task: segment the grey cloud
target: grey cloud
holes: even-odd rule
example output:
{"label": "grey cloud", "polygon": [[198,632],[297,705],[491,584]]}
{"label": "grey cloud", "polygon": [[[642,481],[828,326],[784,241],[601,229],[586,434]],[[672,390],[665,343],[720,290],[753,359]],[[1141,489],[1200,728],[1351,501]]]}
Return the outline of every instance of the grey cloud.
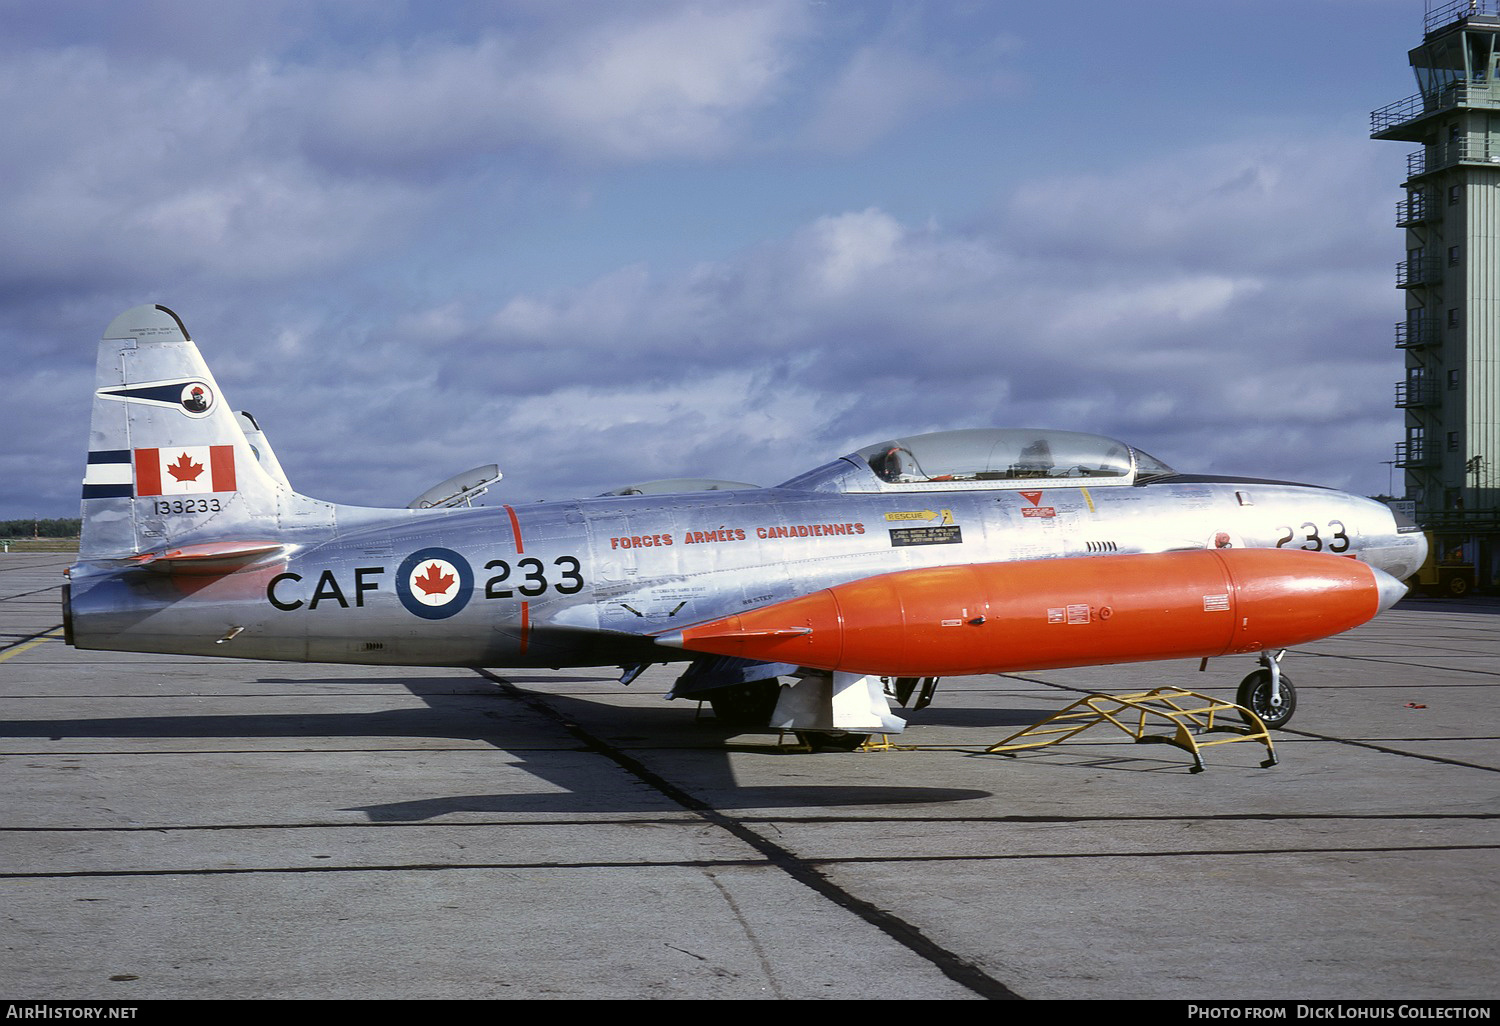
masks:
{"label": "grey cloud", "polygon": [[[1401,306],[1388,275],[1399,241],[1367,144],[1298,131],[1163,155],[1010,188],[996,210],[965,225],[928,224],[859,202],[695,267],[629,260],[574,287],[448,286],[484,253],[444,249],[458,222],[504,222],[531,181],[667,160],[707,169],[717,160],[786,143],[815,112],[854,109],[874,95],[855,43],[811,86],[805,64],[817,38],[804,5],[659,5],[578,25],[541,3],[506,6],[496,19],[470,5],[455,26],[421,5],[381,4],[347,51],[309,37],[290,7],[272,8],[269,26],[216,61],[144,57],[130,36],[68,35],[38,22],[0,65],[0,101],[10,142],[1,158],[0,232],[13,243],[0,258],[1,331],[14,399],[0,414],[0,507],[25,516],[34,500],[73,504],[82,463],[93,342],[111,315],[139,301],[167,302],[184,316],[233,402],[259,415],[295,482],[312,493],[355,502],[399,502],[463,467],[498,459],[507,474],[502,496],[587,494],[641,478],[700,474],[773,482],[882,436],[982,424],[1041,424],[1118,434],[1181,466],[1384,487],[1380,465],[1400,429],[1387,397],[1400,368],[1387,339]],[[903,55],[883,132],[948,95],[920,39],[887,32],[864,52]],[[756,119],[801,106],[809,112],[773,131]],[[665,69],[652,56],[687,48],[691,61]],[[1390,239],[1390,255],[1369,252],[1370,240]]]}

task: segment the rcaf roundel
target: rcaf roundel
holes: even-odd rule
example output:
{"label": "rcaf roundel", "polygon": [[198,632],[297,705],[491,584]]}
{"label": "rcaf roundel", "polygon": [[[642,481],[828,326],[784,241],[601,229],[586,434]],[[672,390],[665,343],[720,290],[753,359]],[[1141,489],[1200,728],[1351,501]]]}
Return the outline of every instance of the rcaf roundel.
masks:
{"label": "rcaf roundel", "polygon": [[439,547],[430,547],[411,553],[401,564],[397,571],[395,582],[399,599],[405,608],[416,615],[429,619],[442,619],[456,614],[466,606],[471,596],[474,580],[472,569],[464,557],[452,550]]}

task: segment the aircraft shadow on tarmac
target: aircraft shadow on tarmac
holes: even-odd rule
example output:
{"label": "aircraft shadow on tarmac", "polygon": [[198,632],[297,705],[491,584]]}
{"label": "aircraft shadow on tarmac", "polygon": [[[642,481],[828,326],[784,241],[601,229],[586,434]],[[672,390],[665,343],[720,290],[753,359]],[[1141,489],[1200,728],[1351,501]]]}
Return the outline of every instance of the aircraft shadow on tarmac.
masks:
{"label": "aircraft shadow on tarmac", "polygon": [[[345,810],[365,813],[372,822],[407,822],[433,819],[452,814],[486,814],[490,815],[649,812],[673,814],[696,808],[673,803],[662,795],[635,805],[619,800],[619,796],[572,792],[567,795],[529,795],[475,794],[352,807]],[[992,793],[976,789],[845,785],[835,786],[791,785],[713,789],[711,796],[702,798],[702,807],[723,810],[774,810],[783,814],[800,809],[840,809],[864,806],[927,805],[990,798]],[[527,760],[525,768],[541,775],[546,769]],[[708,790],[695,784],[694,792]],[[597,772],[589,779],[597,783]]]}
{"label": "aircraft shadow on tarmac", "polygon": [[[451,678],[379,678],[379,689],[400,684],[427,707],[370,712],[345,711],[170,715],[10,721],[3,733],[8,737],[69,738],[446,738],[481,741],[509,754],[520,768],[561,791],[451,795],[340,809],[362,812],[375,822],[423,820],[456,813],[525,814],[678,813],[696,808],[790,809],[949,803],[991,797],[990,791],[960,788],[843,784],[740,787],[729,763],[730,750],[793,758],[858,758],[845,755],[797,756],[776,747],[767,733],[764,747],[726,743],[741,734],[702,720],[696,722],[682,703],[655,708],[634,706],[613,710],[608,733],[598,741],[575,731],[562,747],[557,740],[573,723],[599,717],[599,702],[494,685],[482,679],[459,676]],[[625,739],[671,753],[674,781],[691,780],[691,793],[678,790],[682,785],[653,786],[650,776],[629,773],[617,757],[618,770],[600,765],[600,754],[613,751],[610,742]],[[329,684],[328,698],[368,684],[357,679],[261,678],[257,683]]]}

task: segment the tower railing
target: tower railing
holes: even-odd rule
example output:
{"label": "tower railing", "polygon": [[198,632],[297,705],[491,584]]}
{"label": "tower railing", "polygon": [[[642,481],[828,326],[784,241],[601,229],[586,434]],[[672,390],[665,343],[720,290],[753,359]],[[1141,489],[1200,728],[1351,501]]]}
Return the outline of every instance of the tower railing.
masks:
{"label": "tower railing", "polygon": [[1427,445],[1425,440],[1411,440],[1413,441],[1395,443],[1395,465],[1402,468],[1412,468],[1429,466],[1437,463],[1437,454]]}
{"label": "tower railing", "polygon": [[1397,203],[1396,212],[1396,223],[1399,228],[1422,223],[1432,218],[1440,208],[1436,208],[1429,212],[1430,205],[1425,191],[1418,191],[1412,193],[1407,199]]}
{"label": "tower railing", "polygon": [[1402,349],[1412,349],[1438,345],[1441,341],[1441,332],[1435,319],[1428,317],[1418,317],[1409,321],[1397,322],[1395,326],[1395,347]]}
{"label": "tower railing", "polygon": [[1419,93],[1403,98],[1376,110],[1371,113],[1371,134],[1378,134],[1396,126],[1437,110],[1436,104],[1429,106],[1423,94]]}
{"label": "tower railing", "polygon": [[1376,135],[1421,118],[1459,107],[1485,108],[1500,107],[1500,97],[1488,82],[1466,82],[1452,83],[1432,93],[1418,93],[1405,97],[1371,113],[1371,134]]}
{"label": "tower railing", "polygon": [[1465,21],[1472,17],[1500,17],[1500,0],[1428,0],[1424,18],[1424,33],[1429,34],[1456,22]]}
{"label": "tower railing", "polygon": [[1407,159],[1407,178],[1413,178],[1461,163],[1477,163],[1500,164],[1500,151],[1493,146],[1490,135],[1479,138],[1458,140],[1453,142],[1437,143],[1409,153]]}
{"label": "tower railing", "polygon": [[1408,381],[1395,383],[1395,407],[1400,408],[1439,405],[1441,394],[1437,386],[1432,383],[1424,381]]}
{"label": "tower railing", "polygon": [[1425,258],[1398,262],[1396,272],[1396,288],[1408,288],[1435,284],[1442,280],[1442,264],[1438,259]]}

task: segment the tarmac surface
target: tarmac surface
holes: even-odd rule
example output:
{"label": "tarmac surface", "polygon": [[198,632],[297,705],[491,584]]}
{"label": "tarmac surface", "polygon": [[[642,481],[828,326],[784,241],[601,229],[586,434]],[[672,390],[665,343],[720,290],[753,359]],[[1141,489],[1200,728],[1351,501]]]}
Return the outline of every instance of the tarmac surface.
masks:
{"label": "tarmac surface", "polygon": [[1299,690],[1298,716],[1274,737],[1280,765],[1262,769],[1265,748],[1251,742],[1210,747],[1198,775],[1187,752],[1100,729],[1013,759],[983,749],[1089,692],[1176,685],[1228,699],[1253,659],[1160,663],[944,680],[932,707],[913,714],[896,751],[803,754],[778,748],[776,734],[729,734],[692,703],[662,701],[674,673],[660,667],[622,688],[610,670],[506,673],[215,660],[77,651],[61,643],[59,591],[69,554],[0,555],[0,998],[139,1000],[170,998],[1033,998],[1232,1000],[1495,1000],[1500,984],[1500,602],[1408,600],[1358,631],[1292,651],[1283,664]]}

